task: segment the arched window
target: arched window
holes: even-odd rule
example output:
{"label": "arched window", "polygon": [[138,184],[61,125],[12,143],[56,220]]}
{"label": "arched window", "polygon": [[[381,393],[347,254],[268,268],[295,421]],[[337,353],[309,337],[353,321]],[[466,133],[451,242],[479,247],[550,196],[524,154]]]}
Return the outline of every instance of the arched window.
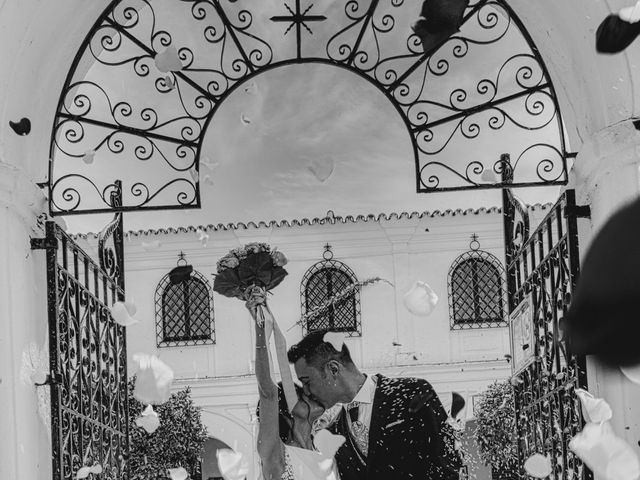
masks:
{"label": "arched window", "polygon": [[[346,265],[340,261],[334,260],[330,245],[326,244],[323,260],[313,265],[305,274],[301,283],[301,304],[303,317],[307,316],[302,328],[307,332],[325,329],[344,333],[349,336],[361,336],[360,307],[360,297],[358,289],[346,295],[340,295],[348,288],[358,282],[354,272]],[[336,298],[335,302],[331,301]]]}
{"label": "arched window", "polygon": [[[172,346],[199,345],[215,343],[213,300],[210,286],[205,277],[184,262],[181,266],[179,260],[179,265],[161,279],[157,287],[155,296],[156,314],[157,347]],[[184,261],[184,255],[181,253],[180,260]]]}
{"label": "arched window", "polygon": [[474,233],[469,250],[458,257],[451,266],[448,276],[450,319],[452,329],[465,329],[499,327],[506,326],[504,294],[504,269],[500,261],[493,254],[480,250],[476,235]]}

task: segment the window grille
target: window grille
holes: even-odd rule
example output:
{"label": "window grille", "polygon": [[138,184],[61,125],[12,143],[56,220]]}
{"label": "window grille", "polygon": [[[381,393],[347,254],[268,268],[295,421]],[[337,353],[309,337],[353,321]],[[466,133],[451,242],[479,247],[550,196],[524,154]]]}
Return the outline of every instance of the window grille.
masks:
{"label": "window grille", "polygon": [[327,306],[316,315],[312,315],[304,322],[303,327],[305,333],[325,329],[344,333],[348,336],[361,336],[360,305],[360,294],[358,289],[331,305],[331,300],[337,296],[347,288],[357,283],[357,278],[352,269],[342,262],[333,259],[331,248],[327,243],[323,256],[323,260],[313,265],[305,274],[301,283],[301,300],[302,314],[306,315],[324,305]]}
{"label": "window grille", "polygon": [[505,315],[504,286],[504,269],[500,261],[493,255],[485,251],[480,250],[477,235],[473,234],[469,250],[458,257],[450,268],[448,276],[449,301],[451,329],[467,329],[500,327],[507,326]]}
{"label": "window grille", "polygon": [[[157,287],[155,296],[156,314],[156,334],[158,347],[197,345],[211,344],[215,343],[213,304],[213,299],[210,285],[204,276],[186,264],[180,265],[162,278]],[[179,269],[187,270],[188,274],[181,276],[174,274]],[[179,263],[184,260],[184,254],[181,253]]]}

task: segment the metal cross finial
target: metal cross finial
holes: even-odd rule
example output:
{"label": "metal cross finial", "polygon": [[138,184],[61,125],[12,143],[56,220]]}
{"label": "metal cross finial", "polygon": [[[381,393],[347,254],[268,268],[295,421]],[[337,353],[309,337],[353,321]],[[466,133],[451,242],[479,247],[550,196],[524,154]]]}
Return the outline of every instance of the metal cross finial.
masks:
{"label": "metal cross finial", "polygon": [[186,254],[182,251],[181,251],[178,256],[179,258],[177,264],[178,262],[178,266],[182,260],[186,265]]}
{"label": "metal cross finial", "polygon": [[287,16],[274,16],[270,19],[275,22],[290,22],[289,26],[285,32],[285,36],[295,24],[296,30],[297,52],[297,58],[302,59],[301,50],[301,25],[311,34],[313,33],[305,22],[319,21],[323,21],[327,19],[327,17],[323,15],[306,15],[314,5],[310,5],[301,13],[300,0],[296,0],[296,6],[295,13],[285,2],[285,7],[291,15]]}
{"label": "metal cross finial", "polygon": [[474,232],[471,236],[470,249],[474,251],[478,250],[480,246],[480,244],[478,240],[479,236],[475,233]]}
{"label": "metal cross finial", "polygon": [[325,260],[329,260],[333,258],[332,246],[328,243],[326,243],[324,247],[323,257]]}

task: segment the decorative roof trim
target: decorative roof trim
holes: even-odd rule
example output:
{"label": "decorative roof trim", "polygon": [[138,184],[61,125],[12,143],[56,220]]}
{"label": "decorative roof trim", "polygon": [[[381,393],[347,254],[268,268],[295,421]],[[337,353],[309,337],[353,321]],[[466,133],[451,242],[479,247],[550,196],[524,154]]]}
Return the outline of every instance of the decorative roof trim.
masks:
{"label": "decorative roof trim", "polygon": [[[301,226],[309,226],[329,224],[352,224],[362,222],[376,222],[406,219],[415,219],[457,216],[465,216],[485,214],[501,214],[503,210],[499,207],[482,207],[475,209],[471,208],[465,209],[452,209],[417,212],[385,213],[362,215],[337,216],[330,209],[325,217],[320,218],[316,217],[312,219],[307,218],[288,220],[255,221],[221,224],[215,224],[192,226],[133,230],[126,232],[126,236],[139,236],[160,235],[203,232],[246,230],[253,228],[287,228]],[[537,203],[529,206],[529,211],[546,210],[552,207],[554,203]],[[71,236],[77,239],[97,238],[98,233],[89,232],[85,233],[77,233]]]}

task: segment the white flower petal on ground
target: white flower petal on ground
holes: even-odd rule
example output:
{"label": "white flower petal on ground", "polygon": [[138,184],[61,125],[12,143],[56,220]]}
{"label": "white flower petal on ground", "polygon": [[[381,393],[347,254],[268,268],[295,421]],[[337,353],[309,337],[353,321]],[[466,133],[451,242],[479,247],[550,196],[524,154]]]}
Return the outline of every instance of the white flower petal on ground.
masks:
{"label": "white flower petal on ground", "polygon": [[220,472],[225,480],[244,480],[248,473],[248,469],[247,465],[243,460],[243,456],[241,453],[228,449],[218,449],[216,453]]}
{"label": "white flower petal on ground", "polygon": [[340,435],[335,435],[324,428],[316,433],[313,442],[318,451],[327,457],[333,457],[338,450],[346,440],[344,436]]}
{"label": "white flower petal on ground", "polygon": [[616,436],[608,422],[601,423],[587,423],[581,432],[574,437],[569,444],[570,449],[599,477],[608,480],[636,480],[640,475],[640,463],[633,449],[623,440]]}
{"label": "white flower petal on ground", "polygon": [[136,418],[135,422],[137,426],[144,429],[147,433],[152,434],[158,429],[160,425],[160,421],[157,412],[154,411],[152,405],[148,405],[138,418]]}
{"label": "white flower petal on ground", "polygon": [[335,350],[339,352],[341,351],[345,341],[345,337],[344,334],[337,332],[328,332],[323,336],[323,341],[332,345]]}
{"label": "white flower petal on ground", "polygon": [[621,372],[623,373],[628,380],[640,386],[640,364],[637,365],[626,367],[619,367]]}
{"label": "white flower petal on ground", "polygon": [[142,242],[141,244],[142,248],[146,251],[149,251],[157,249],[161,246],[161,242],[158,240],[153,240],[155,241],[147,242]]}
{"label": "white flower petal on ground", "polygon": [[166,402],[170,395],[170,389],[174,376],[174,372],[167,365],[154,355],[149,355],[142,353],[133,354],[133,359],[138,365],[138,370],[136,376],[136,381],[134,391],[134,397],[142,403],[151,404],[160,404]]}
{"label": "white flower petal on ground", "polygon": [[172,480],[186,480],[189,476],[188,472],[182,467],[177,468],[169,469],[168,470],[169,475],[171,479]]}
{"label": "white flower petal on ground", "polygon": [[95,150],[89,150],[83,155],[82,159],[85,164],[89,165],[93,163],[95,158],[95,154],[96,154]]}
{"label": "white flower petal on ground", "polygon": [[138,320],[132,317],[124,302],[117,301],[113,304],[110,309],[111,314],[115,322],[120,325],[127,327],[138,323]]}
{"label": "white flower petal on ground", "polygon": [[329,179],[334,171],[335,167],[335,162],[332,156],[326,156],[325,157],[315,158],[310,161],[307,167],[316,179],[322,183]]}
{"label": "white flower petal on ground", "polygon": [[418,280],[409,291],[404,295],[403,302],[406,308],[413,314],[422,316],[426,316],[430,315],[436,306],[439,298],[427,283]]}
{"label": "white flower petal on ground", "polygon": [[159,71],[166,73],[173,71],[178,71],[182,70],[183,66],[180,60],[176,46],[171,45],[162,52],[156,55],[154,60],[155,64]]}
{"label": "white flower petal on ground", "polygon": [[603,399],[596,398],[586,390],[582,389],[576,389],[575,393],[581,401],[583,417],[588,422],[598,423],[610,420],[612,416],[612,411],[608,403]]}
{"label": "white flower petal on ground", "polygon": [[526,460],[524,464],[524,468],[528,475],[539,479],[545,478],[551,474],[552,470],[551,459],[547,456],[543,455],[539,453],[535,453]]}

